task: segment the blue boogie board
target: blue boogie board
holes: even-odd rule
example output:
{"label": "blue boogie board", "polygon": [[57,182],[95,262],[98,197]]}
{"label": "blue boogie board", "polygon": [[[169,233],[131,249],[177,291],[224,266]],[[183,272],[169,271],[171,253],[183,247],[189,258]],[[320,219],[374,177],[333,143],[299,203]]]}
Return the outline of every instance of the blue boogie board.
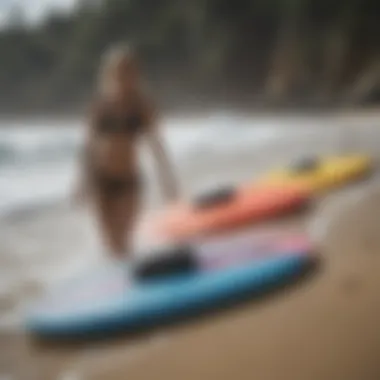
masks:
{"label": "blue boogie board", "polygon": [[213,308],[235,300],[262,293],[274,287],[286,283],[299,274],[307,267],[313,257],[310,243],[304,236],[292,234],[277,234],[256,236],[252,233],[225,240],[224,244],[220,242],[201,244],[195,252],[201,268],[196,272],[178,275],[142,282],[128,282],[122,266],[111,266],[96,275],[62,285],[59,289],[55,289],[35,306],[28,316],[26,326],[28,331],[41,337],[60,338],[102,336],[117,332],[145,328]]}

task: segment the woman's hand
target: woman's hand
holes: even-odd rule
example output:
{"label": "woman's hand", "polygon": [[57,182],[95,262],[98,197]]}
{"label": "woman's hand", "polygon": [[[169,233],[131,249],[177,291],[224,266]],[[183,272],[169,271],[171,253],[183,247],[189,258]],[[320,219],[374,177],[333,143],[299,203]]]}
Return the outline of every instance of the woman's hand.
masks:
{"label": "woman's hand", "polygon": [[180,196],[180,193],[177,185],[172,177],[169,173],[166,173],[165,178],[162,178],[162,183],[163,191],[165,199],[168,203],[172,203],[178,200]]}

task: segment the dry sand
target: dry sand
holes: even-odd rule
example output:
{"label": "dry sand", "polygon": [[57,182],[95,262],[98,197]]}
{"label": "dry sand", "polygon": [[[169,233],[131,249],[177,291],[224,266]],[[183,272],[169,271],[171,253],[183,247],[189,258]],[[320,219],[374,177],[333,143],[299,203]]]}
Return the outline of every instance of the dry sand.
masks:
{"label": "dry sand", "polygon": [[[296,222],[311,229],[321,244],[322,265],[314,274],[275,296],[259,301],[249,302],[239,307],[169,328],[165,328],[141,337],[125,338],[113,343],[91,344],[77,347],[39,346],[19,332],[3,331],[0,336],[0,379],[40,380],[151,379],[210,380],[214,379],[305,380],[376,380],[380,378],[380,364],[378,358],[380,347],[380,331],[377,327],[377,322],[380,318],[380,233],[376,230],[380,224],[380,185],[375,179],[335,194],[319,203],[311,218],[305,216]],[[368,138],[368,146],[375,147],[374,136]],[[295,140],[288,148],[298,145]]]}

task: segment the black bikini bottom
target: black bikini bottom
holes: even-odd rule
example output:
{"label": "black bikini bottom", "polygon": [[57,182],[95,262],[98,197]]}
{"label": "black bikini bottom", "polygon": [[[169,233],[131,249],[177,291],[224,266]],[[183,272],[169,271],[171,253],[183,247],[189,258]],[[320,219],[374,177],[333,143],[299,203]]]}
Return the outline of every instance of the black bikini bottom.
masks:
{"label": "black bikini bottom", "polygon": [[137,192],[141,187],[141,180],[140,176],[136,175],[132,175],[120,177],[113,176],[105,173],[95,172],[92,177],[93,183],[98,191],[103,195],[113,197],[117,197]]}

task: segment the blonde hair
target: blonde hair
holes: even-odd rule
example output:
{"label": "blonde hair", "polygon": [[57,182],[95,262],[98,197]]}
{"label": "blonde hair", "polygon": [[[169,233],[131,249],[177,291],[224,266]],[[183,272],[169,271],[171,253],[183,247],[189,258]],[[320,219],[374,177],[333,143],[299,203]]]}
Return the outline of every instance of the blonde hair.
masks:
{"label": "blonde hair", "polygon": [[109,93],[113,91],[115,83],[112,77],[112,73],[119,62],[125,59],[132,62],[136,62],[136,57],[135,53],[133,49],[130,45],[126,44],[119,44],[113,46],[105,52],[102,58],[98,78],[98,91],[103,94]]}

